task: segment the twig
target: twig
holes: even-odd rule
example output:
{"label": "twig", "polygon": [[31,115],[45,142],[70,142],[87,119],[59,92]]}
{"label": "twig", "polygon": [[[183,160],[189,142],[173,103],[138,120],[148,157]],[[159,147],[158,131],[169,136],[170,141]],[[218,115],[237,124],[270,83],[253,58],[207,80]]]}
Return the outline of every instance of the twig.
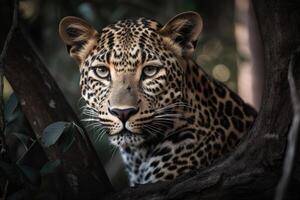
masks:
{"label": "twig", "polygon": [[288,79],[290,88],[290,92],[294,114],[293,120],[292,123],[290,130],[288,134],[288,138],[286,154],[284,161],[283,168],[283,173],[279,183],[277,187],[275,198],[275,200],[282,200],[286,191],[289,181],[291,173],[293,166],[296,148],[297,144],[299,128],[300,116],[300,101],[295,82],[293,75],[294,68],[296,61],[295,62],[296,56],[300,52],[300,48],[298,48],[296,52],[292,54],[289,65],[288,74]]}

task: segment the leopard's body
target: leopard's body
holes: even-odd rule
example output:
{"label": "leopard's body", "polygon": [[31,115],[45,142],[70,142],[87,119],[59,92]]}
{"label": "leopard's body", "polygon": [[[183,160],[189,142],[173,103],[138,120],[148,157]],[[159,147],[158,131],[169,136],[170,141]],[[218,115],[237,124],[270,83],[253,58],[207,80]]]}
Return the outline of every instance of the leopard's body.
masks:
{"label": "leopard's body", "polygon": [[233,92],[223,85],[206,74],[191,58],[194,48],[196,39],[201,31],[202,23],[200,16],[192,12],[187,12],[176,17],[164,26],[153,20],[141,18],[137,20],[128,20],[120,21],[105,28],[99,33],[84,22],[76,18],[64,19],[60,26],[60,33],[68,47],[70,53],[80,64],[81,79],[80,83],[82,95],[86,101],[89,119],[101,125],[101,131],[108,134],[111,143],[119,147],[122,156],[128,172],[131,185],[142,184],[164,180],[170,180],[191,170],[206,166],[229,151],[236,147],[244,133],[248,130],[255,118],[256,114],[255,110],[244,102]]}

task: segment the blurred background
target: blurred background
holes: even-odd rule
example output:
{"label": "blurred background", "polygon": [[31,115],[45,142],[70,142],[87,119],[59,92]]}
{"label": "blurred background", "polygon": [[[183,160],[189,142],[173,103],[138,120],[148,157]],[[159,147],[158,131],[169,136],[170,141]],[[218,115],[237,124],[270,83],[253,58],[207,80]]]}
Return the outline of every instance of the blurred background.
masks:
{"label": "blurred background", "polygon": [[[132,18],[145,17],[157,20],[163,24],[167,22],[172,17],[181,12],[192,10],[197,12],[202,16],[204,25],[202,33],[194,57],[197,63],[203,67],[207,72],[233,90],[239,93],[244,100],[258,109],[260,105],[262,72],[262,65],[259,50],[260,40],[255,36],[257,32],[254,15],[249,0],[163,0],[165,1],[157,0],[92,0],[88,1],[78,0],[21,0],[19,7],[25,29],[35,45],[37,50],[43,59],[50,72],[56,80],[68,101],[76,112],[80,117],[80,108],[83,103],[79,101],[80,97],[79,84],[79,74],[78,67],[74,61],[70,58],[63,43],[60,39],[58,33],[58,25],[60,20],[65,16],[71,15],[80,17],[91,23],[95,28],[99,30],[109,24],[125,18]],[[120,189],[127,185],[126,177],[119,154],[107,141],[105,137],[99,138],[93,128],[88,128],[92,140],[111,180],[116,189]],[[5,85],[4,95],[7,100],[12,91],[6,80]]]}

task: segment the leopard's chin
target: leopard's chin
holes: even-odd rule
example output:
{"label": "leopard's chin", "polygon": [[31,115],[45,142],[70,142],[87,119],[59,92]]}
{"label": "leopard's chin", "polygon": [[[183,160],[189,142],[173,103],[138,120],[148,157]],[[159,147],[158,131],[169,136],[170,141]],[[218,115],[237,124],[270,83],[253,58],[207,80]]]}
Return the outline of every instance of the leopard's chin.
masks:
{"label": "leopard's chin", "polygon": [[114,135],[109,136],[110,143],[116,146],[121,148],[125,148],[129,146],[133,146],[137,147],[141,145],[144,141],[144,140],[141,134],[135,133],[132,132],[126,129],[124,129],[118,133]]}

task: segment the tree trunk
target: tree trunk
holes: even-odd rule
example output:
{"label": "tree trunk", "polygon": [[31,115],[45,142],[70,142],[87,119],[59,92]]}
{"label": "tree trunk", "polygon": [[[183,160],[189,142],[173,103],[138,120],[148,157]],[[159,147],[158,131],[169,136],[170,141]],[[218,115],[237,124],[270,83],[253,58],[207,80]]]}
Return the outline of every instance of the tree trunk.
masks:
{"label": "tree trunk", "polygon": [[[63,121],[79,123],[79,121],[60,90],[31,44],[19,27],[17,17],[13,17],[12,25],[6,39],[1,55],[1,67],[4,67],[4,72],[20,102],[22,110],[29,122],[35,134],[37,141],[41,144],[40,140],[44,129],[49,125],[57,121]],[[51,161],[60,160],[61,164],[58,168],[57,176],[63,183],[61,196],[65,199],[94,199],[101,195],[107,194],[112,191],[112,187],[104,170],[90,141],[86,132],[80,133],[77,131],[74,135],[74,141],[68,151],[64,152],[55,145],[48,147],[41,145],[42,147],[37,143],[39,151],[39,161],[43,161],[48,158]],[[10,19],[12,16],[1,16],[1,18]],[[29,159],[33,159],[32,154],[27,152]],[[17,3],[14,9],[14,13],[18,12]],[[35,168],[41,166],[31,166]]]}
{"label": "tree trunk", "polygon": [[[287,137],[293,114],[288,79],[288,67],[291,56],[300,45],[300,19],[299,4],[296,0],[292,1],[280,0],[253,0],[253,4],[257,20],[264,49],[263,53],[264,59],[264,67],[265,75],[264,79],[262,103],[258,116],[252,128],[244,139],[243,143],[229,156],[220,160],[208,168],[199,170],[183,176],[173,181],[140,186],[136,188],[129,188],[106,199],[156,199],[199,199],[203,200],[210,199],[273,199],[278,182],[281,176],[282,166],[286,148]],[[294,172],[291,177],[288,190],[284,197],[287,199],[300,199],[300,161],[299,157],[295,159]],[[296,68],[300,61],[300,56],[298,52],[295,58],[295,70],[292,72],[298,89],[300,86],[300,67]]]}

